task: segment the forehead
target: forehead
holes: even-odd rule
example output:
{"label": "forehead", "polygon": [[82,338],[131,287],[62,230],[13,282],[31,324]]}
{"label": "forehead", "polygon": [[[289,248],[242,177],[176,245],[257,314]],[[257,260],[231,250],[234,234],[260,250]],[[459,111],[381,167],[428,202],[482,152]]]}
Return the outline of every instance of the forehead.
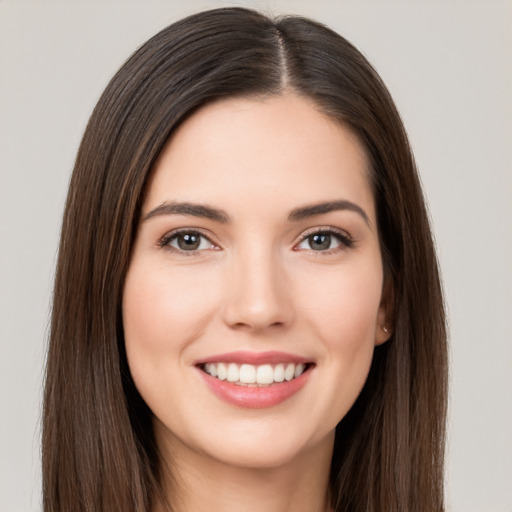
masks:
{"label": "forehead", "polygon": [[347,127],[321,112],[313,101],[292,93],[260,99],[226,99],[206,106],[195,113],[177,129],[162,151],[156,163],[149,183],[144,207],[145,211],[166,201],[189,200],[222,206],[264,205],[268,210],[271,201],[290,207],[317,201],[343,198],[359,203],[366,208],[371,217],[374,209],[369,177],[369,164],[365,150],[355,134]]}

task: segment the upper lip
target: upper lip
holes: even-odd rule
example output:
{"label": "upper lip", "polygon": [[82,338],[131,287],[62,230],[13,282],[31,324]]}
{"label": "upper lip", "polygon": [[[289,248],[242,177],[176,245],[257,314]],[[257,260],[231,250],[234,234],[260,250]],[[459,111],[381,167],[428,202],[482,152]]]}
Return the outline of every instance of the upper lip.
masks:
{"label": "upper lip", "polygon": [[235,351],[213,355],[196,361],[194,365],[202,365],[208,363],[226,363],[249,364],[254,365],[288,363],[302,364],[311,363],[311,359],[307,359],[298,355],[277,351],[256,352],[244,351]]}

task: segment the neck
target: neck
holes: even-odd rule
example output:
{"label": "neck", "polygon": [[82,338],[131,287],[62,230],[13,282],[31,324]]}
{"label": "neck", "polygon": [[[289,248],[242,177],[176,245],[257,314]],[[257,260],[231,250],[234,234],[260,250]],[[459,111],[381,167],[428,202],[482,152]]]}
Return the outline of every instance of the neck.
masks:
{"label": "neck", "polygon": [[332,453],[333,439],[328,438],[310,450],[299,455],[277,467],[240,467],[224,464],[199,453],[189,451],[178,442],[173,444],[172,450],[164,450],[173,457],[165,457],[169,462],[168,467],[173,468],[172,477],[167,478],[166,489],[172,509],[187,512],[204,512],[214,510],[225,512],[319,512],[327,512],[331,510],[328,497],[330,465]]}

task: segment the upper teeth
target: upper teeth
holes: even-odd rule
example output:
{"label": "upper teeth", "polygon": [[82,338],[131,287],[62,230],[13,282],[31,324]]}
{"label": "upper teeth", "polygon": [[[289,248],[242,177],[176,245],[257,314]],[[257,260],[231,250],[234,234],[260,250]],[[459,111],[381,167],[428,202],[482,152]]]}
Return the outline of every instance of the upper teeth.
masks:
{"label": "upper teeth", "polygon": [[206,363],[203,370],[210,375],[221,380],[226,380],[230,382],[244,384],[259,384],[268,385],[277,382],[289,381],[301,375],[305,369],[305,364],[281,363],[274,366],[267,364],[256,366],[249,364],[245,364],[239,365],[235,363]]}

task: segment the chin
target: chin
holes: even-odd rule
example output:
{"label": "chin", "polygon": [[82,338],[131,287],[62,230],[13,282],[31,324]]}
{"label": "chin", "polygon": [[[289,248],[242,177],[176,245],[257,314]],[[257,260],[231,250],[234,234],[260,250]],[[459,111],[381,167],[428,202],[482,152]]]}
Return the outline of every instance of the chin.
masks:
{"label": "chin", "polygon": [[186,458],[193,453],[197,464],[210,464],[217,470],[232,468],[259,469],[276,469],[296,464],[301,460],[311,460],[311,453],[316,452],[330,458],[334,441],[334,430],[322,429],[314,431],[286,426],[279,421],[275,422],[268,418],[255,422],[250,420],[238,422],[228,425],[217,424],[217,429],[210,424],[195,428],[189,428],[181,432],[172,432],[159,421],[155,425],[159,446],[165,446],[171,460]]}

